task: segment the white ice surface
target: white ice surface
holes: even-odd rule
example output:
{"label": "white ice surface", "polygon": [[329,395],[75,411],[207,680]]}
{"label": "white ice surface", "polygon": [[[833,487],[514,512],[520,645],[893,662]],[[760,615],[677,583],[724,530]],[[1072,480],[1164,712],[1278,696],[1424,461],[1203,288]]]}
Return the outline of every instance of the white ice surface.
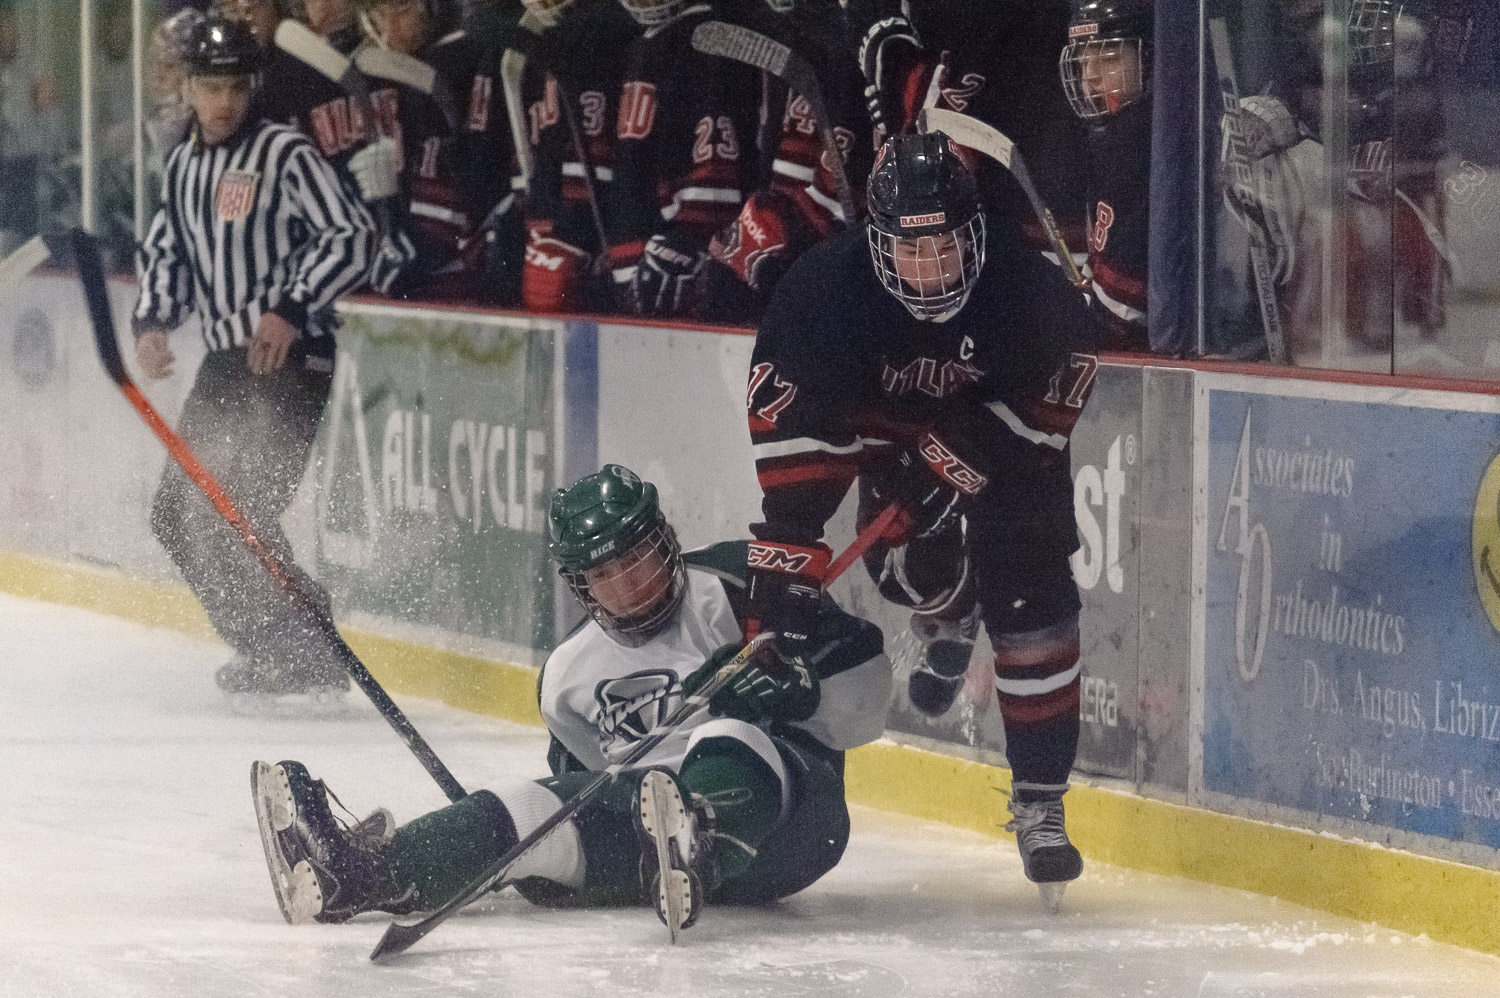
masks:
{"label": "white ice surface", "polygon": [[[249,719],[228,715],[210,679],[223,647],[85,612],[0,595],[0,996],[264,996],[366,998],[394,995],[577,996],[680,998],[818,996],[1316,996],[1322,998],[1500,995],[1500,960],[1251,895],[1094,864],[1069,891],[1061,915],[1049,916],[1021,875],[1013,844],[856,808],[854,836],[841,866],[809,890],[770,909],[710,909],[674,949],[649,910],[559,911],[536,909],[511,893],[483,902],[440,927],[391,967],[366,960],[386,921],[371,915],[341,926],[287,926],[272,899],[247,789],[251,760],[301,759],[357,813],[385,804],[403,821],[445,802],[440,792],[374,711],[360,700],[335,719]],[[415,724],[466,787],[503,774],[543,775],[540,732],[419,701],[405,704]]]}

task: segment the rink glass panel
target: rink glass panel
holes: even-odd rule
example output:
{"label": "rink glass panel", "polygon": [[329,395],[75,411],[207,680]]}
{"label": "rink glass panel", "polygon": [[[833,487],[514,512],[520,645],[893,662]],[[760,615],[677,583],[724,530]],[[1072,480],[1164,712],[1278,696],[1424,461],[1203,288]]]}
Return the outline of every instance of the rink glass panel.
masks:
{"label": "rink glass panel", "polygon": [[[1269,231],[1266,255],[1291,362],[1299,366],[1390,373],[1489,378],[1500,374],[1500,343],[1493,334],[1500,308],[1500,16],[1493,4],[1444,0],[1424,4],[1333,0],[1324,4],[1277,0],[1206,3],[1203,20],[1223,18],[1229,32],[1240,96],[1255,98],[1262,111],[1251,127],[1279,119],[1281,152],[1254,159],[1250,175]],[[1219,110],[1223,101],[1213,49],[1204,38],[1203,354],[1247,360],[1266,356],[1266,338],[1252,270],[1250,232],[1225,203],[1233,172]]]}

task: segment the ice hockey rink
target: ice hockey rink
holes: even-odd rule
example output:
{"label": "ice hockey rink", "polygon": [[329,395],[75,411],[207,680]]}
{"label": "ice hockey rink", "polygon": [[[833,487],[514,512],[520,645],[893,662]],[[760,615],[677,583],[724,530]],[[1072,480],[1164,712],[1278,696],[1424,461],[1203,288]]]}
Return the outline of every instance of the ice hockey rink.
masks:
{"label": "ice hockey rink", "polygon": [[[340,926],[287,926],[272,897],[247,789],[251,760],[301,759],[356,813],[387,805],[401,822],[446,801],[396,736],[361,698],[329,718],[241,717],[229,714],[210,677],[223,646],[93,613],[0,595],[0,928],[0,996],[26,996],[362,996],[428,995],[547,996],[901,996],[1026,995],[1374,998],[1500,996],[1500,960],[1250,894],[1091,863],[1053,917],[1022,877],[1012,843],[856,807],[853,837],[841,866],[807,891],[768,909],[710,908],[675,948],[649,909],[563,912],[534,908],[509,891],[456,916],[387,967],[366,960],[386,921],[372,914]],[[541,731],[417,701],[405,705],[418,728],[466,787],[504,775],[544,775]]]}

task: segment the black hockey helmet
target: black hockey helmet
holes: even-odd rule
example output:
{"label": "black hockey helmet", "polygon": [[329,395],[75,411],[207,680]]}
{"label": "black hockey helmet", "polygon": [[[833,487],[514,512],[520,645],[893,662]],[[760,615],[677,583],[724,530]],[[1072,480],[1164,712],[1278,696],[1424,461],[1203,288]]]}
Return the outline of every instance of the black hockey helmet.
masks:
{"label": "black hockey helmet", "polygon": [[261,49],[250,30],[244,23],[218,14],[210,14],[196,24],[187,44],[183,60],[184,68],[188,76],[224,76],[253,75],[260,69]]}
{"label": "black hockey helmet", "polygon": [[965,304],[982,268],[985,249],[985,221],[975,181],[945,133],[939,132],[893,136],[883,144],[867,184],[868,234],[872,262],[883,286],[921,320],[941,320],[956,312]]}
{"label": "black hockey helmet", "polygon": [[[661,511],[656,487],[621,465],[611,464],[567,487],[556,489],[549,508],[549,550],[559,566],[558,573],[590,616],[617,642],[636,648],[671,623],[686,591],[686,576],[677,537]],[[593,588],[610,567],[624,574],[642,563],[651,563],[655,570],[637,571],[629,591],[622,594],[616,585],[610,600],[617,608],[607,608]]]}
{"label": "black hockey helmet", "polygon": [[1069,22],[1068,41],[1059,57],[1059,70],[1065,93],[1075,113],[1085,120],[1098,120],[1117,113],[1146,96],[1150,90],[1154,28],[1153,0],[1077,0]]}

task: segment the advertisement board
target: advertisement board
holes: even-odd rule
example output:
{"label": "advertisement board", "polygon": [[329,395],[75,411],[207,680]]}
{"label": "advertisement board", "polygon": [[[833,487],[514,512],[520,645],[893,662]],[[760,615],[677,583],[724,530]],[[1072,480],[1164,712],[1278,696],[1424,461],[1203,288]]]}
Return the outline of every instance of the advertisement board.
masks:
{"label": "advertisement board", "polygon": [[[1361,400],[1359,393],[1324,389],[1323,397],[1293,397],[1206,388],[1202,400],[1207,410],[1202,776],[1204,790],[1352,822],[1491,847],[1500,846],[1500,441],[1500,414],[1420,406],[1413,393],[1396,395],[1401,404]],[[1486,396],[1448,397],[1477,411],[1495,408]]]}
{"label": "advertisement board", "polygon": [[345,315],[333,392],[318,441],[317,570],[344,609],[528,648],[550,648],[554,640],[553,576],[546,552],[546,508],[556,481],[558,442],[554,427],[554,329],[519,318],[442,316],[411,310],[362,308]]}

